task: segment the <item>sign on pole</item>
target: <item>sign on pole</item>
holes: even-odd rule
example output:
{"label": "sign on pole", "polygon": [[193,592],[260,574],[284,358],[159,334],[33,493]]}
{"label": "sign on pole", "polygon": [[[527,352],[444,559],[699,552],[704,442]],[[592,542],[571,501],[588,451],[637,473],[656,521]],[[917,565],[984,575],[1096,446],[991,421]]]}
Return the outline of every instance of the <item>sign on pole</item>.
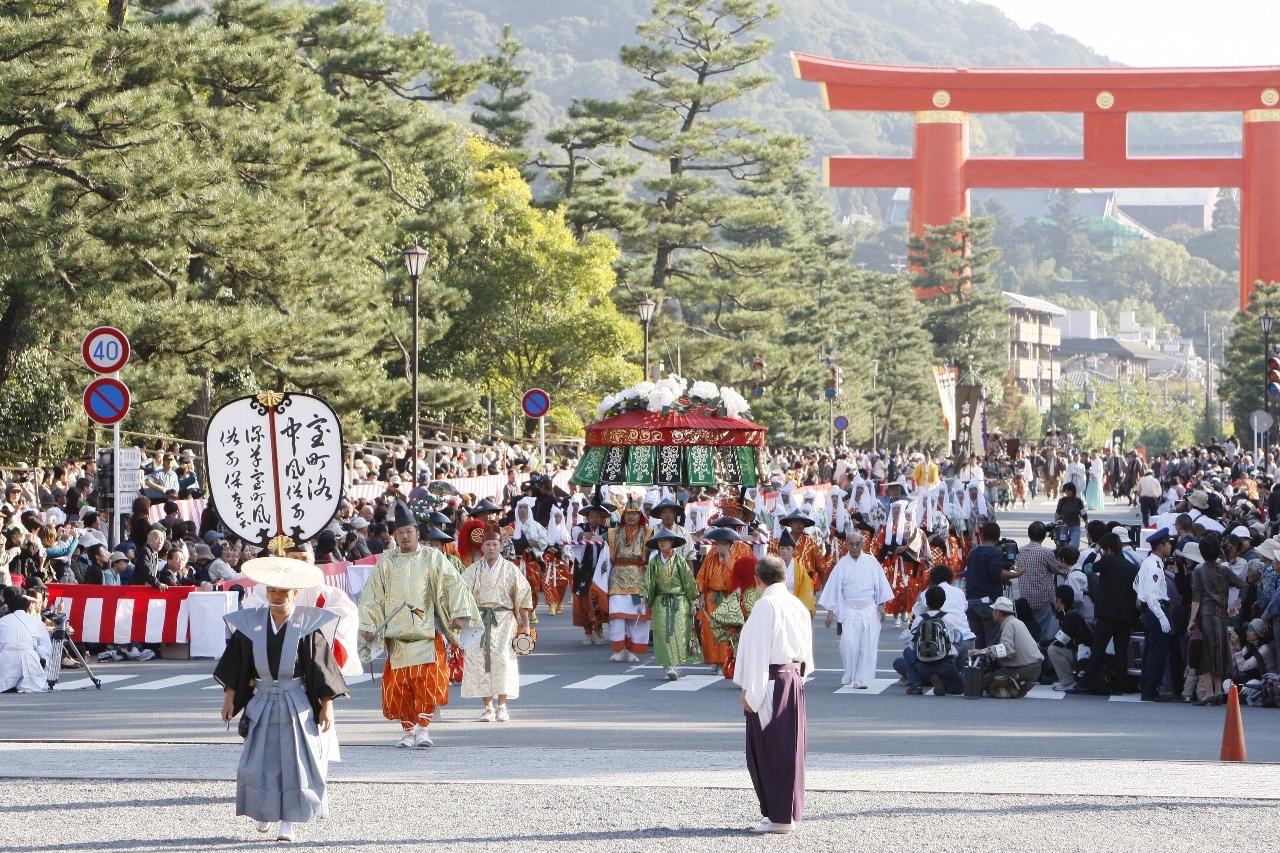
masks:
{"label": "sign on pole", "polygon": [[549,395],[542,389],[535,388],[526,391],[522,398],[522,410],[527,417],[537,419],[539,423],[540,448],[541,460],[539,469],[540,473],[545,470],[546,458],[545,423],[545,417],[550,408],[550,402]]}
{"label": "sign on pole", "polygon": [[82,357],[89,369],[99,374],[115,373],[124,367],[130,357],[130,345],[126,336],[117,329],[105,326],[96,328],[89,332],[82,343]]}
{"label": "sign on pole", "polygon": [[205,437],[209,492],[220,519],[238,537],[281,556],[292,545],[311,539],[326,527],[335,514],[342,497],[342,437],[338,416],[326,402],[308,394],[270,391],[233,400],[221,407],[208,421]]}
{"label": "sign on pole", "polygon": [[103,426],[111,426],[119,423],[128,413],[131,403],[131,397],[128,388],[119,380],[108,377],[100,377],[89,384],[83,395],[83,404],[86,412],[91,420]]}
{"label": "sign on pole", "polygon": [[849,419],[843,415],[839,415],[834,420],[833,426],[837,431],[844,432],[849,428]]}
{"label": "sign on pole", "polygon": [[131,512],[132,502],[138,495],[142,488],[143,480],[141,469],[142,465],[142,451],[136,447],[123,447],[116,452],[115,503],[116,512],[121,513]]}

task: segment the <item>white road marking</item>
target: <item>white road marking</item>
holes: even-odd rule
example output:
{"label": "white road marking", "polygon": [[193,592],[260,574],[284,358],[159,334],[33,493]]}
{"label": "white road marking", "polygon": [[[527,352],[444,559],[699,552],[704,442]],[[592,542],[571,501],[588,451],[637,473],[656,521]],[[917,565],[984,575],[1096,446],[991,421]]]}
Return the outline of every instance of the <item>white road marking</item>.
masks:
{"label": "white road marking", "polygon": [[1113,695],[1109,697],[1108,701],[1115,702],[1132,702],[1136,703],[1141,701],[1141,694]]}
{"label": "white road marking", "polygon": [[896,679],[877,679],[864,689],[857,689],[850,685],[843,686],[834,692],[838,694],[873,695],[878,695],[890,686],[898,683]]}
{"label": "white road marking", "polygon": [[[55,685],[54,690],[58,691],[84,689],[94,687],[92,682],[88,677],[81,679],[77,679],[73,681],[60,681]],[[99,681],[105,684],[121,681],[136,677],[136,675],[114,674],[116,675],[105,675],[99,676]]]}
{"label": "white road marking", "polygon": [[720,675],[686,675],[675,681],[668,681],[652,689],[654,690],[681,691],[696,691],[715,683],[726,680]]}
{"label": "white road marking", "polygon": [[556,677],[557,676],[551,675],[525,674],[519,674],[519,684],[522,687],[534,684]]}
{"label": "white road marking", "polygon": [[562,689],[605,690],[634,679],[641,678],[641,675],[603,675],[601,676],[594,676],[585,680],[562,686]]}
{"label": "white road marking", "polygon": [[190,674],[173,676],[168,678],[116,688],[122,690],[159,690],[199,681],[209,680],[212,676],[206,672],[199,674]]}

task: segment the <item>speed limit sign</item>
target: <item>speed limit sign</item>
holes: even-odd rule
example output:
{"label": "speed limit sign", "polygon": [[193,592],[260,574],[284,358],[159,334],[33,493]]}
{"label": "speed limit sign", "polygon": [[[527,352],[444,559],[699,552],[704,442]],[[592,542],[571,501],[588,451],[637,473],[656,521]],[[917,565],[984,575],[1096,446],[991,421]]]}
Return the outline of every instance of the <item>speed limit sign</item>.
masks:
{"label": "speed limit sign", "polygon": [[98,327],[89,332],[82,343],[82,357],[89,369],[96,373],[105,374],[117,372],[127,363],[130,355],[130,346],[127,337],[120,331],[112,327]]}

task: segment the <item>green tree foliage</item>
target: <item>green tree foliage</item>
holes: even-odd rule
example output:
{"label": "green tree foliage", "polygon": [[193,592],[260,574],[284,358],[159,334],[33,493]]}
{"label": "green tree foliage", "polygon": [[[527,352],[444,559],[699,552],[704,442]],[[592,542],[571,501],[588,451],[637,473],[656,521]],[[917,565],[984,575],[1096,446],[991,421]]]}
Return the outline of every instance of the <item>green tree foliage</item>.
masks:
{"label": "green tree foliage", "polygon": [[1074,435],[1077,442],[1085,447],[1101,447],[1109,442],[1114,429],[1124,429],[1128,442],[1143,447],[1150,453],[1159,453],[1188,446],[1194,442],[1202,423],[1202,410],[1196,405],[1170,398],[1166,400],[1162,389],[1140,376],[1127,376],[1116,382],[1094,386],[1092,408],[1074,409],[1074,404],[1084,401],[1085,392],[1079,388],[1060,394],[1055,402],[1055,416],[1064,432]]}
{"label": "green tree foliage", "polygon": [[[135,399],[130,428],[199,436],[210,409],[227,397],[264,387],[313,391],[332,401],[352,435],[368,427],[400,432],[409,428],[395,407],[408,391],[409,317],[402,308],[408,285],[399,250],[418,241],[432,253],[422,285],[423,350],[429,350],[475,309],[463,272],[476,256],[500,257],[521,243],[505,222],[520,222],[486,196],[493,149],[479,150],[432,105],[462,100],[490,74],[490,62],[462,62],[426,34],[388,35],[381,5],[351,0],[324,7],[259,0],[218,0],[208,6],[155,3],[108,7],[92,0],[15,0],[0,5],[0,232],[0,393],[6,393],[26,352],[47,345],[54,371],[73,370],[82,333],[100,322],[115,324],[131,336],[135,354],[125,373]],[[460,418],[477,409],[480,375],[445,368],[423,376],[424,407]],[[562,253],[557,275],[594,262]]]}
{"label": "green tree foliage", "polygon": [[[1273,317],[1280,316],[1280,284],[1259,284],[1251,297],[1248,309],[1237,314],[1226,346],[1225,359],[1226,363],[1219,388],[1220,395],[1226,399],[1230,408],[1235,435],[1246,439],[1252,435],[1249,417],[1253,411],[1264,409],[1263,390],[1265,371],[1265,360],[1260,319],[1264,313],[1270,312]],[[1273,328],[1270,343],[1280,343],[1280,331]]]}
{"label": "green tree foliage", "polygon": [[520,112],[533,96],[524,89],[531,73],[515,65],[523,46],[511,36],[511,26],[506,25],[502,37],[496,44],[496,53],[489,60],[485,83],[494,90],[492,96],[476,98],[473,104],[485,112],[473,112],[471,121],[484,129],[489,140],[507,151],[505,159],[520,168],[528,160],[528,154],[523,149],[525,139],[534,127],[533,122],[521,116]]}
{"label": "green tree foliage", "polygon": [[[507,412],[519,412],[520,398],[531,387],[543,388],[561,408],[593,415],[602,390],[628,387],[641,379],[641,370],[626,358],[643,344],[635,321],[621,315],[609,297],[614,284],[613,263],[618,254],[615,245],[602,235],[593,235],[580,243],[566,227],[559,212],[537,210],[530,205],[531,191],[517,171],[501,162],[500,152],[489,152],[496,155],[490,166],[477,174],[477,196],[492,212],[492,249],[457,260],[444,282],[467,295],[470,308],[464,321],[435,358],[452,362],[462,375],[476,377],[485,393]],[[572,429],[574,423],[562,415],[559,421]]]}
{"label": "green tree foliage", "polygon": [[995,276],[990,267],[1000,256],[1000,250],[989,245],[994,228],[993,218],[957,219],[948,225],[928,227],[924,236],[912,235],[909,241],[912,285],[925,298],[923,326],[933,340],[933,354],[938,361],[957,367],[962,377],[971,369],[983,383],[989,400],[999,402],[1008,361],[1009,302],[994,285]]}

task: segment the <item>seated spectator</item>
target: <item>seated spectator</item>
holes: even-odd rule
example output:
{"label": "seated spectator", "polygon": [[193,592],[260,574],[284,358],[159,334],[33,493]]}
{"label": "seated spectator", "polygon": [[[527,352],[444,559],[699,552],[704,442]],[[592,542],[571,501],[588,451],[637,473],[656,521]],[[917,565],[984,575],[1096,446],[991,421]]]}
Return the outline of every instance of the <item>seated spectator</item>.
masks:
{"label": "seated spectator", "polygon": [[1057,587],[1055,605],[1058,628],[1057,633],[1047,648],[1046,653],[1058,677],[1053,690],[1061,692],[1074,686],[1081,661],[1088,658],[1092,641],[1092,632],[1084,618],[1074,606],[1075,593],[1071,586],[1063,584]]}
{"label": "seated spectator", "polygon": [[[83,572],[83,583],[94,585],[107,585],[106,573],[109,572],[114,576],[108,554],[104,545],[94,544],[87,550],[88,565]],[[118,576],[115,576],[116,584],[112,585],[118,585]]]}
{"label": "seated spectator", "polygon": [[946,593],[940,585],[928,587],[924,593],[926,609],[924,613],[916,615],[909,631],[911,642],[901,657],[895,660],[893,667],[908,680],[907,694],[923,695],[922,679],[928,679],[935,696],[945,696],[948,690],[956,694],[963,693],[963,679],[956,666],[957,646],[962,640],[967,625],[959,614],[945,612]]}
{"label": "seated spectator", "polygon": [[193,568],[187,565],[187,558],[186,551],[182,548],[175,545],[169,548],[166,553],[166,561],[160,569],[158,575],[158,581],[163,587],[176,586],[187,586],[196,584],[196,574]]}
{"label": "seated spectator", "polygon": [[390,543],[391,538],[386,523],[378,522],[370,525],[369,532],[365,542],[370,554],[375,556],[383,553]]}
{"label": "seated spectator", "polygon": [[1272,645],[1264,641],[1262,635],[1264,631],[1262,619],[1254,619],[1245,626],[1245,640],[1240,642],[1235,632],[1231,631],[1233,650],[1238,645],[1238,650],[1234,651],[1237,672],[1234,679],[1238,685],[1254,679],[1260,679],[1269,672],[1275,672],[1275,657]]}
{"label": "seated spectator", "polygon": [[[936,564],[929,570],[929,587],[938,587],[945,592],[945,600],[942,606],[942,612],[956,616],[962,631],[962,638],[957,644],[957,651],[960,660],[967,660],[969,651],[973,648],[975,636],[968,624],[967,617],[965,592],[952,584],[953,576],[950,567],[942,564]],[[913,616],[921,616],[927,611],[926,589],[918,597],[912,609]]]}
{"label": "seated spectator", "polygon": [[1018,686],[1014,696],[1023,697],[1039,679],[1043,663],[1043,655],[1024,624],[1016,618],[1015,604],[1008,598],[1002,595],[992,603],[991,608],[994,620],[999,630],[998,642],[979,650],[972,651],[971,656],[983,654],[998,664],[998,668],[984,674],[983,685],[994,698],[1014,698],[1000,690],[992,691],[993,682],[1013,682]]}
{"label": "seated spectator", "polygon": [[203,498],[204,494],[192,465],[192,457],[187,451],[182,454],[182,460],[179,464],[177,474],[178,491],[177,495],[180,499]]}
{"label": "seated spectator", "polygon": [[[202,582],[210,584],[224,583],[244,579],[244,575],[231,567],[220,555],[225,552],[227,548],[215,545],[213,549],[205,545],[197,545],[193,550],[196,563],[202,567]],[[236,547],[237,557],[240,549]]]}
{"label": "seated spectator", "polygon": [[49,690],[45,667],[52,654],[52,649],[49,632],[39,615],[39,605],[36,600],[20,595],[7,598],[9,612],[0,619],[0,692],[19,692],[24,693],[45,692]]}

